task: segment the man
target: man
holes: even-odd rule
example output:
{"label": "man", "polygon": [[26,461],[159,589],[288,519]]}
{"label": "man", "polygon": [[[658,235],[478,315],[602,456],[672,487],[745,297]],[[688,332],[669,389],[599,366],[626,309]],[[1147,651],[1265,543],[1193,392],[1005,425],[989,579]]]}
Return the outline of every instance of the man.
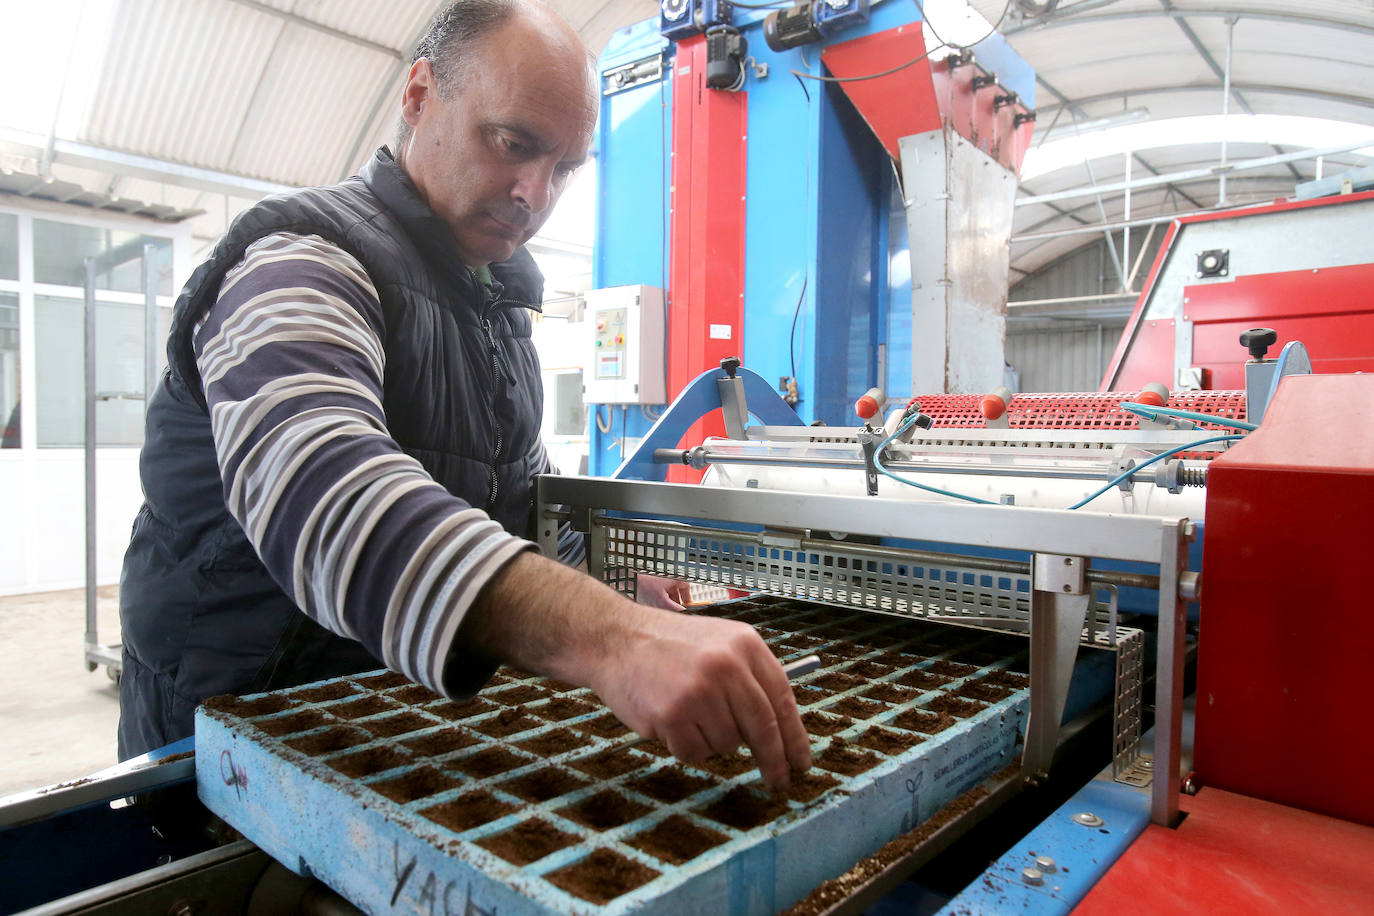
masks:
{"label": "man", "polygon": [[749,744],[769,785],[786,787],[790,770],[810,766],[809,746],[786,677],[758,635],[746,625],[638,606],[587,576],[541,556],[528,540],[533,476],[550,468],[538,439],[543,393],[526,308],[537,308],[543,283],[523,245],[543,223],[572,173],[587,157],[597,110],[598,86],[586,51],[566,22],[530,0],[461,0],[440,13],[419,46],[403,91],[398,156],[381,149],[356,179],[265,200],[239,217],[177,300],[169,342],[169,365],[151,406],[141,468],[146,498],[133,532],[120,590],[126,665],[121,683],[120,754],[126,758],[190,733],[195,704],[214,693],[274,689],[384,664],[451,697],[474,693],[502,662],[592,688],[628,725],[689,761]]}

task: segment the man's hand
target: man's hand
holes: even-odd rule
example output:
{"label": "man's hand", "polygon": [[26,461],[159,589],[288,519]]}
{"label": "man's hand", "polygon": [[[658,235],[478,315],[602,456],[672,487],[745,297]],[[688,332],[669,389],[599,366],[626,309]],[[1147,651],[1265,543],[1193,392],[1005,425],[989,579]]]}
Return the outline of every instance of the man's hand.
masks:
{"label": "man's hand", "polygon": [[458,637],[465,649],[548,676],[593,689],[618,717],[642,736],[663,740],[676,756],[695,763],[712,754],[733,752],[742,742],[751,748],[766,784],[784,790],[790,783],[790,770],[805,770],[811,766],[810,745],[785,672],[757,632],[746,623],[671,613],[634,604],[596,580],[530,552],[509,563],[487,586],[468,612]]}
{"label": "man's hand", "polygon": [[691,603],[690,583],[680,580],[639,573],[636,578],[636,601],[641,605],[675,611],[682,611],[685,605]]}

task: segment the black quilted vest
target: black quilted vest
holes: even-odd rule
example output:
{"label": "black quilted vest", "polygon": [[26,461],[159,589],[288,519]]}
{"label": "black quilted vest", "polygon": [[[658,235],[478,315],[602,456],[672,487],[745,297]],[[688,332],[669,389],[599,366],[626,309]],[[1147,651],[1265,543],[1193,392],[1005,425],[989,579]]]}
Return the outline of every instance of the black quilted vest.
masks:
{"label": "black quilted vest", "polygon": [[523,247],[510,261],[491,265],[497,295],[492,299],[455,254],[447,225],[427,207],[385,147],[356,176],[334,186],[308,189],[266,199],[239,216],[206,262],[198,267],[176,301],[168,345],[168,364],[150,404],[140,468],[145,500],[133,526],[120,584],[124,668],[121,680],[120,758],[125,759],[192,734],[194,706],[210,695],[274,689],[381,666],[361,645],[329,633],[299,611],[269,574],[224,503],[209,421],[192,347],[194,327],[214,302],[225,274],[255,240],[279,231],[319,235],[355,255],[371,277],[380,298],[383,326],[376,329],[386,352],[383,404],[391,436],[451,493],[486,511],[512,533],[529,537],[534,466],[542,411],[542,388],[527,309],[539,309],[543,279]]}

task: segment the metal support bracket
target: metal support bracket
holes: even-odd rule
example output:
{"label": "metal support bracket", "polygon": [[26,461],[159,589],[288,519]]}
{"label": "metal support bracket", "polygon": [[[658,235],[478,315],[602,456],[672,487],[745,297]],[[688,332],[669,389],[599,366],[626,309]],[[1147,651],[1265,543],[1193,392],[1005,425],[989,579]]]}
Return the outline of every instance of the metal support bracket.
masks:
{"label": "metal support bracket", "polygon": [[1036,553],[1033,559],[1030,633],[1031,705],[1022,769],[1024,778],[1035,779],[1048,774],[1058,742],[1058,733],[1066,702],[1074,665],[1091,597],[1086,585],[1086,560],[1082,557]]}
{"label": "metal support bracket", "polygon": [[878,435],[869,430],[864,429],[858,432],[857,437],[862,450],[865,472],[865,481],[867,496],[878,496],[878,474],[876,464],[876,449],[879,442]]}
{"label": "metal support bracket", "polygon": [[733,374],[716,380],[726,428],[727,436],[732,439],[742,440],[747,439],[746,429],[748,422],[748,411],[744,387],[744,380]]}

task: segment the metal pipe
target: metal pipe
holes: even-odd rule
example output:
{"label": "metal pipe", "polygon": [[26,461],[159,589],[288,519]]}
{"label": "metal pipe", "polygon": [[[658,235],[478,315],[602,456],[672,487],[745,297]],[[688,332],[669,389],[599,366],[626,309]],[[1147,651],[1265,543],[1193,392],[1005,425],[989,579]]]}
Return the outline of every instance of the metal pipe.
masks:
{"label": "metal pipe", "polygon": [[[1231,82],[1233,42],[1234,27],[1236,22],[1235,16],[1226,19],[1227,29],[1226,54],[1223,78],[1223,106],[1222,110],[1223,118],[1229,117],[1230,86]],[[1225,206],[1227,201],[1227,175],[1224,170],[1219,177],[1219,195],[1218,206]],[[1224,131],[1221,138],[1220,155],[1220,165],[1224,168],[1227,164],[1227,138]]]}
{"label": "metal pipe", "polygon": [[84,441],[83,445],[85,485],[84,515],[85,527],[85,606],[86,618],[85,647],[92,647],[98,643],[97,625],[96,506],[96,306],[95,298],[96,258],[88,257],[83,260],[84,276],[84,324],[83,339],[84,361]]}
{"label": "metal pipe", "polygon": [[153,260],[155,246],[147,243],[143,248],[144,281],[145,289],[145,361],[144,406],[145,417],[157,383],[158,360],[157,355],[157,337],[158,313],[156,279]]}

